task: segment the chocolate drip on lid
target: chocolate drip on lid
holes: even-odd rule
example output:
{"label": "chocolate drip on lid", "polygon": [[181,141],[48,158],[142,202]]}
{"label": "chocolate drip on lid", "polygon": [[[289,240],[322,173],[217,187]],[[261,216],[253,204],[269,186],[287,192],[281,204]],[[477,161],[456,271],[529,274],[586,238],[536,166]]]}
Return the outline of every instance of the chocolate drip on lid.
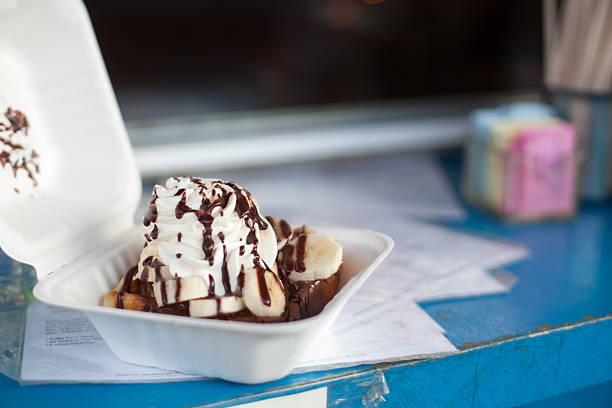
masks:
{"label": "chocolate drip on lid", "polygon": [[10,106],[5,113],[6,118],[8,119],[11,124],[12,128],[15,133],[23,129],[27,136],[29,129],[29,124],[26,117],[22,112],[18,110],[13,110]]}
{"label": "chocolate drip on lid", "polygon": [[[8,139],[0,135],[0,164],[4,169],[7,164],[12,168],[13,175],[16,178],[20,169],[25,171],[35,187],[38,185],[35,174],[41,172],[37,160],[39,156],[35,150],[26,148],[23,144],[14,142],[11,138],[21,131],[27,136],[29,132],[29,124],[26,117],[21,111],[12,109],[10,106],[4,113],[5,118],[8,120],[8,124],[0,122],[0,131],[5,132],[9,132]],[[18,156],[20,158],[11,160],[12,152],[16,150],[24,150],[27,154]],[[6,151],[2,146],[8,147],[11,151]],[[19,193],[18,189],[14,190]]]}
{"label": "chocolate drip on lid", "polygon": [[152,239],[157,239],[159,234],[159,231],[157,225],[155,224],[150,236],[151,236]]}

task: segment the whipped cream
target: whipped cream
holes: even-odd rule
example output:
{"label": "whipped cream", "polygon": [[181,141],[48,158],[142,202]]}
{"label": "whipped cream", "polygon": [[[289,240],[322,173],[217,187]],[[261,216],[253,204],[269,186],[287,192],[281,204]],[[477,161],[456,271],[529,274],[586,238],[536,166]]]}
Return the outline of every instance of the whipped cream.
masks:
{"label": "whipped cream", "polygon": [[12,185],[15,192],[19,193],[21,189],[37,185],[36,175],[39,173],[39,155],[34,149],[28,136],[29,130],[29,124],[25,115],[21,112],[8,106],[8,108],[0,110],[0,172],[3,173],[3,179],[10,177],[12,182],[5,183],[5,179],[2,184]]}
{"label": "whipped cream", "polygon": [[167,180],[165,186],[156,185],[153,190],[153,197],[144,218],[146,245],[139,262],[139,272],[135,278],[151,282],[167,279],[201,276],[208,285],[209,296],[219,296],[240,295],[244,281],[244,271],[259,266],[273,265],[277,254],[276,234],[266,219],[260,216],[257,203],[248,192],[232,182],[191,177],[174,177]]}

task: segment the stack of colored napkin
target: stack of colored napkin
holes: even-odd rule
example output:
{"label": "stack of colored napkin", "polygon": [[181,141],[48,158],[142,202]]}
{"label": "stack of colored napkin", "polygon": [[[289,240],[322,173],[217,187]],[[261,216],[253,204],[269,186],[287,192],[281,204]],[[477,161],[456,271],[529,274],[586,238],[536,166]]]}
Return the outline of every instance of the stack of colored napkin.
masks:
{"label": "stack of colored napkin", "polygon": [[556,117],[552,108],[546,105],[531,103],[522,103],[491,109],[476,110],[470,117],[474,136],[468,141],[466,167],[464,174],[464,189],[469,198],[476,203],[492,210],[502,216],[514,219],[534,219],[569,216],[573,213],[575,205],[576,155],[576,135],[572,126]]}

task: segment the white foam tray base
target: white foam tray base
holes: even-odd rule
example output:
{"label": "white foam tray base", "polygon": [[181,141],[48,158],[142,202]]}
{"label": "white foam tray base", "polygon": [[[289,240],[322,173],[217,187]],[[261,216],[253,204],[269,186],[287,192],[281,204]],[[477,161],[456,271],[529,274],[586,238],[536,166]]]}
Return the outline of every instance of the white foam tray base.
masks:
{"label": "white foam tray base", "polygon": [[34,294],[38,299],[51,305],[84,311],[112,351],[120,358],[131,363],[152,366],[244,383],[258,383],[278,379],[288,374],[296,365],[304,352],[333,322],[346,302],[366,280],[392,248],[393,242],[388,236],[373,231],[352,229],[320,229],[335,238],[343,246],[344,262],[340,278],[341,289],[319,315],[299,321],[273,324],[261,324],[175,316],[101,307],[100,302],[103,296],[115,286],[123,274],[132,266],[136,264],[143,240],[141,227],[135,227],[123,236],[61,268],[38,283],[34,289]]}

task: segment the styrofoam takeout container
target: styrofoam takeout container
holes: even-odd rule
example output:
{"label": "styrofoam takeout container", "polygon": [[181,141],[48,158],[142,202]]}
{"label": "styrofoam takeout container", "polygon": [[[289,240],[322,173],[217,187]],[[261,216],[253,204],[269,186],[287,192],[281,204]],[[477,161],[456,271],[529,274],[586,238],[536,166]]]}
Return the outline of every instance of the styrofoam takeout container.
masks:
{"label": "styrofoam takeout container", "polygon": [[124,126],[86,10],[79,0],[0,0],[2,19],[0,26],[0,101],[26,113],[31,126],[31,136],[41,157],[40,185],[31,193],[15,194],[11,186],[0,185],[0,247],[12,258],[35,266],[39,282],[34,289],[34,296],[48,304],[84,311],[112,351],[124,361],[247,383],[270,381],[288,374],[297,363],[307,347],[331,325],[348,299],[363,283],[392,248],[394,242],[388,237],[374,231],[346,229],[323,230],[343,244],[344,264],[340,279],[341,289],[319,315],[296,322],[263,324],[200,319],[100,307],[101,297],[116,285],[121,277],[136,262],[144,241],[142,227],[134,225],[133,216],[141,196],[141,182]]}

